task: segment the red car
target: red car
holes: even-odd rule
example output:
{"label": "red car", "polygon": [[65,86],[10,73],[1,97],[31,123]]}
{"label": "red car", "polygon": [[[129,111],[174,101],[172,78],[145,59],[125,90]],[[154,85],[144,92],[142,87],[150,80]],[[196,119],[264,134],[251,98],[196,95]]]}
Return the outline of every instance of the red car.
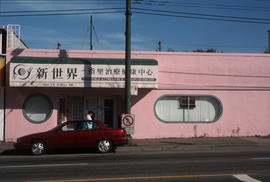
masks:
{"label": "red car", "polygon": [[113,151],[116,149],[116,146],[126,144],[128,143],[128,139],[125,129],[113,129],[109,128],[101,122],[96,120],[92,121],[83,120],[81,121],[69,121],[62,124],[46,132],[32,134],[18,138],[16,143],[14,145],[16,149],[21,150],[30,150],[34,154],[38,155],[43,154],[49,149],[74,148],[96,147],[97,151],[101,153],[105,153]]}

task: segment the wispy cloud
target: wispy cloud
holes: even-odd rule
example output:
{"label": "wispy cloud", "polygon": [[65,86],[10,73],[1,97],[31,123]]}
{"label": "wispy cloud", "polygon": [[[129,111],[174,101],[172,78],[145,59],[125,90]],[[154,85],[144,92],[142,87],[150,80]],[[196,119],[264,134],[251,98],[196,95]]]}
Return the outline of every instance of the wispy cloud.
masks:
{"label": "wispy cloud", "polygon": [[[104,36],[104,40],[102,40],[102,44],[104,44],[107,46],[105,47],[114,48],[119,48],[116,50],[123,50],[125,47],[125,34],[120,32],[116,32],[118,33],[111,33],[107,34]],[[154,50],[154,45],[153,47],[154,40],[144,35],[140,35],[135,33],[133,33],[131,38],[132,46],[131,45],[132,50]]]}
{"label": "wispy cloud", "polygon": [[115,40],[120,41],[124,41],[125,40],[125,36],[124,33],[116,32],[118,33],[109,33],[104,35],[104,38],[107,39]]}
{"label": "wispy cloud", "polygon": [[[33,14],[70,14],[64,17],[69,18],[71,18],[75,16],[78,17],[83,17],[93,15],[98,19],[101,20],[122,20],[125,18],[124,14],[124,7],[122,5],[114,6],[110,3],[101,3],[98,1],[82,1],[78,0],[73,2],[69,1],[70,2],[61,3],[61,1],[41,2],[37,1],[29,3],[22,1],[23,2],[18,1],[17,3],[12,6],[12,9],[18,11],[16,10],[31,11],[41,11],[39,12],[33,12]],[[48,10],[62,10],[57,12],[53,11],[49,12],[41,12]],[[30,12],[26,13],[30,15]],[[123,8],[123,9],[117,9],[119,8]],[[70,11],[65,11],[65,10],[69,10]]]}

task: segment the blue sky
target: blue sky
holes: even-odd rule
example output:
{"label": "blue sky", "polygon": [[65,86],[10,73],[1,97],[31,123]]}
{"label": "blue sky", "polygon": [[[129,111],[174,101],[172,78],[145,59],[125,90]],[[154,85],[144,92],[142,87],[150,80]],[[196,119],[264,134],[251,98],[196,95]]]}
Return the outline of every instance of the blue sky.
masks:
{"label": "blue sky", "polygon": [[[132,50],[141,51],[155,51],[158,46],[158,41],[162,41],[162,48],[164,52],[170,49],[181,52],[187,51],[190,52],[197,49],[215,48],[217,52],[250,53],[263,53],[268,46],[268,39],[267,30],[270,30],[270,0],[179,0],[132,0]],[[21,37],[26,44],[31,48],[38,49],[55,49],[58,41],[62,44],[61,49],[81,49],[85,34],[92,14],[95,29],[98,36],[100,47],[94,37],[93,43],[94,45],[94,50],[125,50],[125,0],[13,0],[0,0],[0,25],[17,24],[21,25]],[[89,49],[89,33],[83,48],[84,49]],[[54,15],[60,13],[67,13],[70,15]],[[47,16],[35,16],[41,14],[51,14]],[[67,11],[53,11],[55,10],[69,10]],[[70,13],[76,13],[71,16]]]}

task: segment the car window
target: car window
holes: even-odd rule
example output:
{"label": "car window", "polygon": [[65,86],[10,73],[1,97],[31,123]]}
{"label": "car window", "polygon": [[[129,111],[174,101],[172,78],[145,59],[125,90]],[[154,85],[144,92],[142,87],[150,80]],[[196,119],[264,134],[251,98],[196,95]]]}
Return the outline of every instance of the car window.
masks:
{"label": "car window", "polygon": [[77,125],[75,129],[76,130],[87,130],[100,129],[99,125],[97,123],[90,121],[84,121],[86,122],[81,122],[77,123]]}
{"label": "car window", "polygon": [[91,129],[101,129],[101,128],[97,123],[93,122],[93,128]]}
{"label": "car window", "polygon": [[61,128],[61,131],[73,131],[77,130],[75,131],[80,130],[96,130],[101,128],[97,123],[90,121],[87,121],[83,122],[69,123],[65,125]]}
{"label": "car window", "polygon": [[75,123],[68,123],[62,127],[61,130],[64,131],[71,131],[75,130]]}

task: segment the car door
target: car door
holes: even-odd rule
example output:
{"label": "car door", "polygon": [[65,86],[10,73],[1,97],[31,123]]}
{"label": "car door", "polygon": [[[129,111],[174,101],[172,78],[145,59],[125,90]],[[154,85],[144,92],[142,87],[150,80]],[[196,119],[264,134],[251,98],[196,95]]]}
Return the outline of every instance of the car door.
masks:
{"label": "car door", "polygon": [[77,130],[76,129],[77,123],[75,122],[71,122],[64,124],[64,125],[51,133],[50,139],[49,143],[52,148],[73,148],[78,147],[78,141],[77,143],[78,138],[78,134],[77,133],[81,131]]}
{"label": "car door", "polygon": [[101,129],[95,122],[91,121],[84,121],[86,122],[82,122],[83,126],[84,126],[80,132],[78,132],[76,137],[77,139],[77,145],[80,147],[95,147],[97,142],[100,138],[100,129]]}

